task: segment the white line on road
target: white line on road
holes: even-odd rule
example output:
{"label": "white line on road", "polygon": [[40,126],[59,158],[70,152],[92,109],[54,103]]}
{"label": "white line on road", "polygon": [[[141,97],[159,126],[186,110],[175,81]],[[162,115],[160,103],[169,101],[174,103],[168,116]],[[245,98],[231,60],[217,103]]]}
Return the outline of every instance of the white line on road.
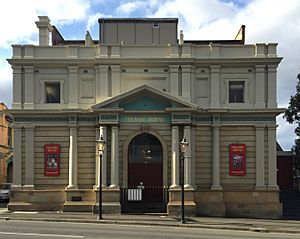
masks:
{"label": "white line on road", "polygon": [[54,237],[71,238],[84,238],[84,236],[70,235],[51,234],[46,234],[30,233],[21,233],[5,232],[0,232],[0,234],[5,235],[13,235],[28,236],[45,237]]}

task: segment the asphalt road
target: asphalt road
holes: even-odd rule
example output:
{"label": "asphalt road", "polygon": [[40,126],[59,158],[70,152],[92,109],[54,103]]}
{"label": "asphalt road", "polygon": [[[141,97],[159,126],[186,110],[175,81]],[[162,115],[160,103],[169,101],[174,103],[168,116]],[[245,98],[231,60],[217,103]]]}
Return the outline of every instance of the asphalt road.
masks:
{"label": "asphalt road", "polygon": [[264,233],[240,231],[215,230],[190,228],[177,227],[147,226],[99,224],[79,223],[67,223],[41,222],[19,221],[4,221],[0,221],[0,238],[4,239],[8,238],[23,239],[29,238],[33,239],[38,238],[50,239],[49,238],[78,239],[82,238],[87,239],[91,239],[95,238],[100,239],[104,238],[125,239],[133,239],[143,238],[147,239],[160,238],[170,239],[179,238],[192,238],[221,239],[244,238],[242,239],[270,238],[274,239],[291,238],[299,239],[299,234],[268,233]]}

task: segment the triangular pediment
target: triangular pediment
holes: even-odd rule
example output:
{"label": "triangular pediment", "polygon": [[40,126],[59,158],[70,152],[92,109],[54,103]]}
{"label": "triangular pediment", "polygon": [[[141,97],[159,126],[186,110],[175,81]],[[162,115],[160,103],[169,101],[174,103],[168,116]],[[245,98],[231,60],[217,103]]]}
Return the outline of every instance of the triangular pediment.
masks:
{"label": "triangular pediment", "polygon": [[187,102],[186,102],[163,91],[159,90],[147,85],[142,85],[130,90],[104,101],[97,104],[91,107],[95,111],[100,110],[111,109],[118,110],[116,109],[127,111],[165,111],[166,109],[181,108],[193,110],[197,109],[197,105]]}

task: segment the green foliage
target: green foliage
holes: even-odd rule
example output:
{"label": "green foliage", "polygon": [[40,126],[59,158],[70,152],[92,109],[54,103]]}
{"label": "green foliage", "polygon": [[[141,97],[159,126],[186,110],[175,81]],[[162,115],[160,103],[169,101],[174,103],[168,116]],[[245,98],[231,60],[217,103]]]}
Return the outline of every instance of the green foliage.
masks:
{"label": "green foliage", "polygon": [[[298,74],[297,79],[298,77],[298,82],[296,86],[296,94],[293,96],[291,96],[288,108],[286,109],[283,117],[291,124],[296,124],[297,126],[295,130],[295,134],[299,137],[300,137],[300,74]],[[300,169],[300,138],[297,138],[293,147],[292,146],[292,151],[294,155],[294,165],[296,169]]]}

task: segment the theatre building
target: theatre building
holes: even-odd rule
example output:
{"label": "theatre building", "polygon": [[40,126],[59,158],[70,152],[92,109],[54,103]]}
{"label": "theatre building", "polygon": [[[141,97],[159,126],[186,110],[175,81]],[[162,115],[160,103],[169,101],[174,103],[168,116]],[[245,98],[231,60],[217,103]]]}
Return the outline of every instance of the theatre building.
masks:
{"label": "theatre building", "polygon": [[[276,177],[276,117],[282,110],[277,108],[276,93],[276,82],[277,68],[282,58],[277,56],[275,43],[245,44],[245,29],[243,25],[234,40],[186,40],[178,29],[178,18],[99,19],[99,40],[93,40],[88,32],[83,40],[65,40],[46,16],[41,16],[36,23],[39,31],[39,45],[13,45],[13,56],[8,60],[13,70],[13,103],[10,112],[15,118],[14,131],[13,196],[8,206],[10,210],[52,210],[97,212],[98,208],[100,181],[102,181],[103,213],[167,212],[171,215],[179,214],[181,205],[180,166],[181,157],[179,144],[184,137],[188,143],[184,168],[185,209],[188,215],[276,218],[281,216],[281,207]],[[100,160],[97,150],[97,141],[101,135],[107,144]]]}

